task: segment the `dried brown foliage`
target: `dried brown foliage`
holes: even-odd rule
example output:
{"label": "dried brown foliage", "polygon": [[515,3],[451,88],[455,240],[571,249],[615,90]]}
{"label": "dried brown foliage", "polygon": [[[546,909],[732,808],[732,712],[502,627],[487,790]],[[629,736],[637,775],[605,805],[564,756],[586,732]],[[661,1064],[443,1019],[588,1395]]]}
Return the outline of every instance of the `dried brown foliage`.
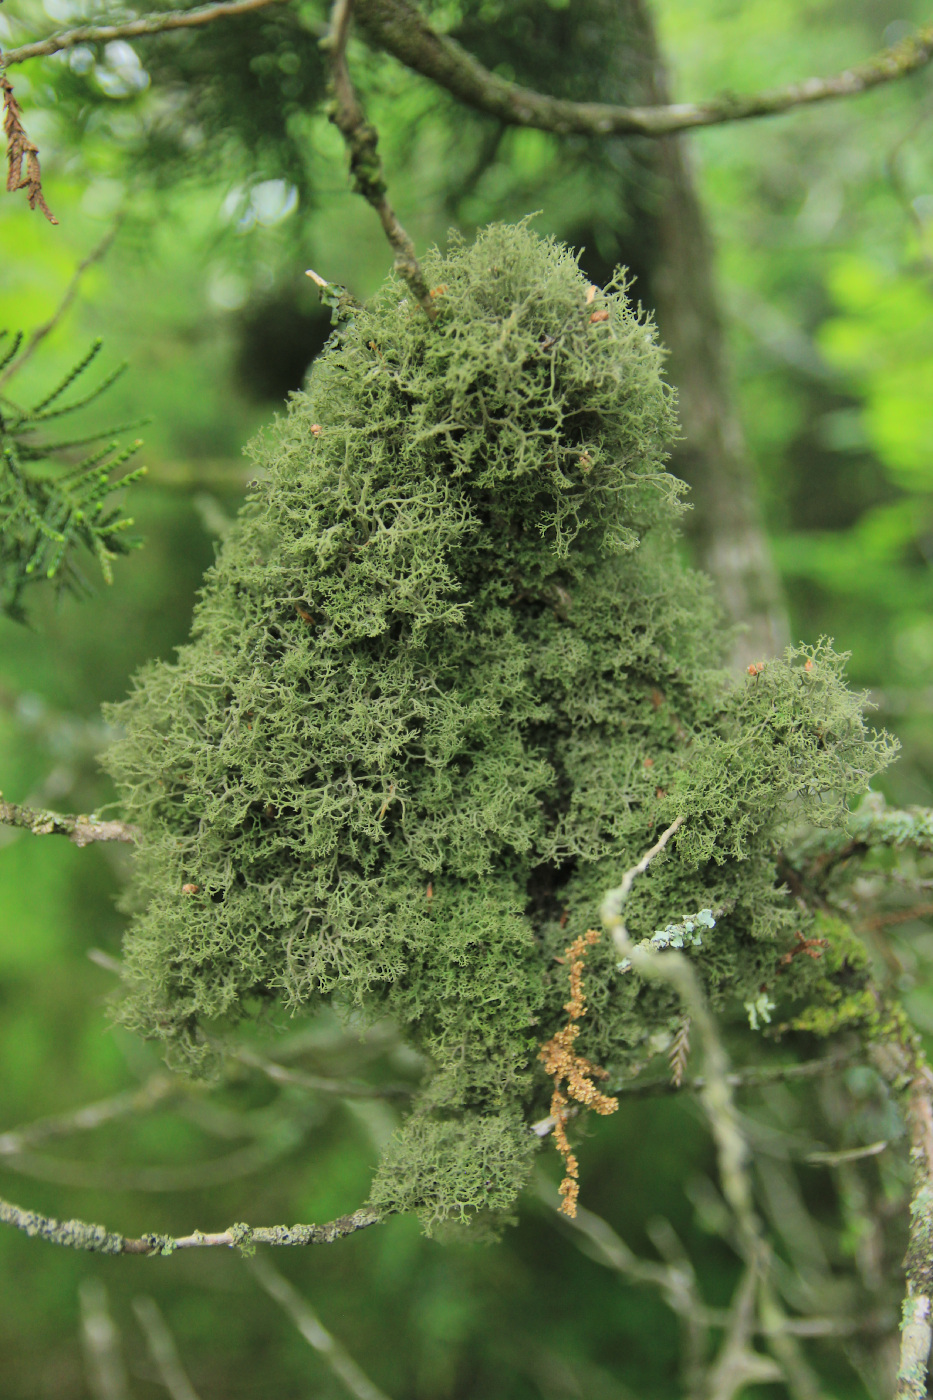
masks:
{"label": "dried brown foliage", "polygon": [[[559,1189],[562,1200],[560,1211],[572,1218],[576,1217],[579,1191],[577,1158],[571,1149],[566,1131],[571,1099],[603,1115],[611,1114],[618,1108],[618,1099],[602,1093],[593,1081],[607,1079],[607,1072],[576,1053],[573,1047],[579,1032],[579,1021],[586,1013],[583,974],[587,949],[600,939],[600,931],[591,930],[577,938],[565,951],[564,960],[569,965],[570,997],[564,1008],[568,1014],[568,1022],[555,1036],[543,1045],[539,1055],[547,1072],[554,1080],[551,1110],[555,1143],[564,1160],[566,1173]],[[561,1090],[566,1083],[566,1094]]]}
{"label": "dried brown foliage", "polygon": [[28,136],[22,122],[22,112],[16,99],[12,85],[5,74],[0,73],[0,88],[3,94],[4,120],[3,128],[6,137],[8,170],[6,188],[11,193],[25,188],[30,208],[34,210],[38,207],[52,225],[58,222],[49,209],[43,194],[38,149]]}

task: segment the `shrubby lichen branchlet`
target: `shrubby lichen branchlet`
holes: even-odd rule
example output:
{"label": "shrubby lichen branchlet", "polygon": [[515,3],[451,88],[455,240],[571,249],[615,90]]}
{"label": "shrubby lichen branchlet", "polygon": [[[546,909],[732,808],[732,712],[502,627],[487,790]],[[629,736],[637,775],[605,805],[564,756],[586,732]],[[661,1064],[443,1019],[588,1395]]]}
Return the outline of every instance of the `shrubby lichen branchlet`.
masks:
{"label": "shrubby lichen branchlet", "polygon": [[[190,639],[173,663],[150,666],[111,717],[125,732],[108,761],[143,837],[137,867],[138,912],[127,942],[125,1022],[164,1040],[170,1061],[199,1069],[210,1055],[202,1029],[272,999],[312,1008],[326,998],[372,1017],[391,1015],[431,1065],[414,1108],[377,1171],[370,1202],[379,1210],[417,1210],[428,1225],[508,1209],[526,1177],[537,1138],[527,1130],[554,1091],[538,1055],[565,1022],[566,975],[553,959],[594,926],[604,893],[677,815],[686,821],[633,891],[625,915],[633,937],[648,937],[688,910],[716,910],[716,934],[689,952],[714,1005],[756,1003],[765,990],[792,997],[799,958],[774,978],[801,918],[777,883],[772,842],[787,816],[832,825],[890,755],[891,743],[865,729],[861,701],[844,687],[842,659],[824,644],[788,654],[732,685],[717,667],[723,637],[706,581],[682,566],[675,536],[682,487],[663,468],[675,415],[653,326],[629,305],[622,280],[601,291],[589,288],[569,250],[522,227],[496,227],[425,262],[440,313],[432,326],[393,279],[316,363],[309,387],[251,448],[261,477],[207,578]],[[589,952],[586,1011],[574,1049],[618,1079],[682,1019],[671,989],[618,970],[609,939]]]}

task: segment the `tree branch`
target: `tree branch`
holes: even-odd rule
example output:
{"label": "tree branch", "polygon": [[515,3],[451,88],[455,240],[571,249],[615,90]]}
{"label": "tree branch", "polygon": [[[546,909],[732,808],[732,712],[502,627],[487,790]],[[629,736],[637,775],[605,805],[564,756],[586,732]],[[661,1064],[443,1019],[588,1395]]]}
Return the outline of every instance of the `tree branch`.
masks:
{"label": "tree branch", "polygon": [[372,40],[410,68],[448,90],[456,99],[509,125],[528,126],[560,134],[599,136],[629,134],[657,137],[694,128],[778,114],[800,106],[859,94],[922,69],[933,57],[933,25],[924,26],[917,34],[838,74],[828,77],[818,77],[744,96],[725,94],[706,102],[637,107],[575,102],[551,97],[520,86],[490,72],[456,42],[432,29],[426,18],[404,0],[357,0],[358,20]]}
{"label": "tree branch", "polygon": [[55,1138],[95,1129],[116,1119],[150,1111],[184,1089],[185,1085],[162,1072],[156,1072],[141,1086],[60,1115],[46,1117],[12,1130],[0,1134],[0,1158],[20,1155],[39,1144]]}
{"label": "tree branch", "polygon": [[[864,1062],[864,1054],[857,1052],[842,1052],[829,1056],[796,1064],[752,1066],[726,1074],[726,1082],[730,1088],[758,1087],[797,1080],[806,1080],[833,1074],[849,1065]],[[639,1098],[675,1095],[702,1091],[708,1082],[702,1075],[683,1080],[678,1086],[669,1078],[641,1082],[633,1080],[612,1088],[612,1095]]]}
{"label": "tree branch", "polygon": [[163,11],[143,16],[137,19],[112,24],[86,25],[54,34],[46,38],[0,53],[0,70],[37,57],[49,56],[81,44],[104,43],[119,39],[123,40],[152,35],[171,30],[194,27],[210,23],[217,19],[234,17],[283,1],[279,0],[229,0],[229,2],[206,5],[190,10]]}
{"label": "tree branch", "polygon": [[302,1336],[319,1355],[355,1400],[387,1400],[386,1396],[367,1376],[335,1337],[327,1331],[306,1299],[265,1258],[257,1257],[248,1261],[251,1271],[262,1288],[289,1316]]}
{"label": "tree branch", "polygon": [[115,821],[101,821],[93,815],[79,815],[61,814],[41,809],[34,809],[4,801],[0,792],[0,824],[28,830],[37,835],[57,834],[66,836],[79,848],[95,842],[116,841],[134,844],[139,838],[139,829],[131,824]]}
{"label": "tree branch", "polygon": [[900,1354],[894,1400],[926,1400],[929,1359],[933,1337],[933,1252],[930,1247],[933,1236],[933,1110],[931,1106],[931,1072],[924,1067],[910,1086],[907,1113],[911,1136],[911,1157],[914,1170],[914,1184],[910,1205],[910,1233],[906,1260],[907,1288],[902,1311]]}
{"label": "tree branch", "polygon": [[133,1308],[145,1337],[148,1350],[164,1387],[168,1392],[171,1400],[199,1400],[184,1369],[173,1337],[155,1301],[146,1295],[133,1299]]}
{"label": "tree branch", "polygon": [[108,1230],[105,1226],[74,1219],[63,1222],[20,1207],[0,1198],[0,1223],[11,1225],[29,1235],[64,1247],[111,1255],[123,1254],[167,1256],[180,1249],[219,1247],[249,1249],[257,1244],[294,1247],[330,1243],[381,1222],[386,1215],[366,1206],[322,1225],[305,1224],[258,1227],[237,1223],[218,1233],[207,1234],[197,1231],[182,1237],[151,1233],[133,1239]]}
{"label": "tree branch", "polygon": [[123,215],[117,217],[110,229],[99,242],[78,265],[56,309],[48,320],[34,330],[25,346],[0,375],[0,388],[25,366],[41,343],[57,326],[66,314],[74,300],[85,272],[106,255],[116,236]]}
{"label": "tree branch", "polygon": [[320,46],[329,54],[331,94],[330,119],[338,128],[347,147],[355,190],[366,199],[379,215],[386,236],[395,254],[395,269],[405,282],[431,322],[436,312],[410,237],[399,221],[388,199],[383,166],[377,150],[378,134],[374,126],[367,121],[349,74],[346,53],[354,0],[335,0],[329,33]]}

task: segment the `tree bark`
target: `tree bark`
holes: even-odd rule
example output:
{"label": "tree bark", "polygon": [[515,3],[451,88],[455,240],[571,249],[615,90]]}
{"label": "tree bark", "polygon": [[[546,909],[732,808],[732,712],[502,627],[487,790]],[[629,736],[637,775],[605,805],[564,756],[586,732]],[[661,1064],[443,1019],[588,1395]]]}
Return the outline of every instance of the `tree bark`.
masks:
{"label": "tree bark", "polygon": [[[763,525],[755,467],[750,458],[735,401],[716,282],[714,249],[692,172],[686,138],[675,136],[656,140],[648,153],[660,178],[660,193],[655,214],[656,254],[649,272],[649,286],[661,336],[671,351],[670,375],[678,390],[684,439],[674,450],[674,470],[692,486],[694,510],[686,526],[700,566],[713,577],[729,621],[745,625],[732,646],[732,661],[739,666],[783,650],[789,640],[789,625],[782,591]],[[648,100],[657,104],[670,102],[667,79],[649,13],[643,0],[625,0],[643,37],[648,70]]]}
{"label": "tree bark", "polygon": [[[635,276],[634,294],[654,310],[661,337],[670,351],[669,374],[679,393],[683,440],[674,445],[672,469],[691,484],[693,508],[684,521],[697,565],[712,576],[728,622],[741,628],[729,647],[729,661],[737,667],[781,651],[790,638],[786,610],[762,522],[757,481],[742,432],[732,386],[716,284],[713,246],[692,173],[685,137],[562,137],[568,161],[584,161],[592,170],[593,191],[613,197],[621,212],[608,238],[594,236],[591,211],[560,230],[569,241],[588,245],[581,263],[594,280],[607,280],[616,261],[628,266]],[[468,9],[455,37],[488,68],[508,64],[517,81],[558,97],[631,106],[670,102],[668,84],[647,0],[578,0],[566,10],[552,10],[540,0],[512,0],[493,26],[476,5]],[[366,28],[371,6],[363,5],[360,19]],[[368,31],[378,43],[378,25]]]}

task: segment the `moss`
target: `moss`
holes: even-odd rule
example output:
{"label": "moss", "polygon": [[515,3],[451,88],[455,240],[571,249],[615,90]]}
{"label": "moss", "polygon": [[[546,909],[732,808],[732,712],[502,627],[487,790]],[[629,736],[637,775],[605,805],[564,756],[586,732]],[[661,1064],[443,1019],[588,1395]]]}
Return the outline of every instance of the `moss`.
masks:
{"label": "moss", "polygon": [[[441,312],[433,328],[395,279],[341,333],[316,364],[309,387],[251,448],[261,478],[207,577],[189,641],[173,663],[150,666],[110,717],[124,732],[108,759],[130,816],[144,831],[136,872],[137,914],[127,941],[125,1023],[163,1039],[172,1062],[203,1069],[211,1054],[201,1029],[273,999],[312,1008],[326,998],[374,1017],[390,1014],[434,1067],[375,1180],[373,1199],[386,1209],[418,1209],[429,1223],[508,1207],[530,1167],[528,1122],[545,1111],[550,1087],[536,1054],[563,1022],[567,978],[553,958],[597,921],[602,895],[678,813],[687,822],[634,889],[626,915],[636,938],[703,908],[718,911],[715,931],[692,955],[715,1005],[759,997],[799,920],[776,882],[772,843],[789,817],[832,824],[892,752],[889,742],[870,733],[828,644],[792,652],[733,686],[718,668],[724,634],[705,580],[682,565],[675,536],[683,486],[664,471],[665,445],[677,428],[653,327],[628,304],[622,280],[592,295],[569,250],[522,227],[495,227],[425,263]],[[591,954],[579,1051],[619,1075],[681,1018],[669,990],[619,971],[608,945]],[[796,963],[780,985],[792,994]]]}

